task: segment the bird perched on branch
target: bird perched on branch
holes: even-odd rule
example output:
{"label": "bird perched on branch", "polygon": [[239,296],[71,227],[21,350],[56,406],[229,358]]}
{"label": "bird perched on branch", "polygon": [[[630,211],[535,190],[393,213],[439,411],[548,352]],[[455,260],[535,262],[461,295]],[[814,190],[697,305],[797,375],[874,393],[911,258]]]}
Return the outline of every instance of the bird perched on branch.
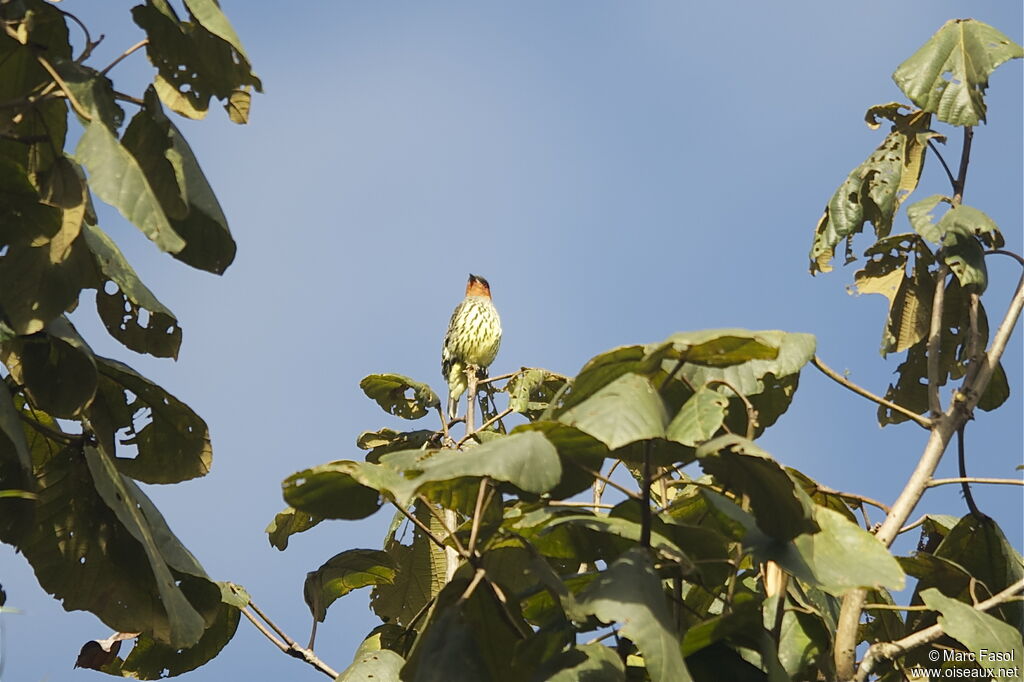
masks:
{"label": "bird perched on branch", "polygon": [[495,358],[499,348],[502,334],[499,316],[492,302],[489,283],[481,276],[470,274],[466,289],[466,296],[453,312],[442,348],[442,376],[446,379],[449,388],[448,419],[455,418],[458,401],[468,386],[467,369],[475,369],[478,378],[486,378],[486,370]]}

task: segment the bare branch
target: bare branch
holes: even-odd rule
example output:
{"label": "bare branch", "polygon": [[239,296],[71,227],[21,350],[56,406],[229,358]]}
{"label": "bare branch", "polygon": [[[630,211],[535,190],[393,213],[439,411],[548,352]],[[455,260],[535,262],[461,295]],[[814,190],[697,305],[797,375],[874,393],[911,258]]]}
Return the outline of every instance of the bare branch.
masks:
{"label": "bare branch", "polygon": [[945,282],[948,272],[948,267],[942,262],[936,273],[936,282],[933,296],[929,336],[927,342],[927,356],[928,398],[931,415],[933,419],[942,413],[939,381],[942,322],[944,302]]}
{"label": "bare branch", "polygon": [[933,479],[925,485],[929,488],[942,485],[968,483],[1024,486],[1024,479],[989,478],[977,477],[959,477],[955,478]]}
{"label": "bare branch", "polygon": [[149,44],[149,39],[143,39],[130,47],[115,59],[108,65],[100,71],[100,75],[105,76],[109,71],[126,58],[136,51]]}
{"label": "bare branch", "polygon": [[[866,682],[871,672],[878,663],[884,660],[890,660],[922,645],[935,641],[943,635],[943,631],[940,625],[936,624],[893,642],[880,642],[870,646],[857,671],[855,682]],[[1024,589],[1024,578],[988,599],[975,605],[974,608],[983,612],[1013,599],[1017,593]]]}
{"label": "bare branch", "polygon": [[878,396],[850,381],[824,363],[816,354],[812,359],[812,364],[828,377],[857,394],[889,409],[904,415],[926,429],[931,428],[931,420],[921,416],[904,407]]}

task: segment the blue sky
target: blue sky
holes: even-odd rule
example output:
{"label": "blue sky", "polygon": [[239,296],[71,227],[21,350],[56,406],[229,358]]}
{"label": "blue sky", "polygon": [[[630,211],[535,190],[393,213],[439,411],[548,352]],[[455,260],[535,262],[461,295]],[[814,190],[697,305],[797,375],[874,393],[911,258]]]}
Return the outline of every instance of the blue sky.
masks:
{"label": "blue sky", "polygon": [[[179,122],[217,192],[239,246],[237,260],[222,278],[194,271],[164,255],[110,209],[100,212],[101,226],[119,241],[143,278],[180,319],[185,338],[178,362],[134,356],[105,336],[87,295],[73,320],[98,353],[125,360],[195,408],[211,426],[215,466],[208,477],[181,485],[147,488],[172,527],[214,578],[245,584],[259,605],[300,642],[308,636],[309,616],[300,594],[304,575],[343,548],[378,547],[389,513],[361,522],[331,522],[295,538],[284,554],[270,547],[262,530],[283,505],[279,481],[295,471],[330,460],[361,457],[354,440],[361,431],[400,425],[362,396],[357,383],[366,374],[391,371],[430,382],[440,394],[439,353],[445,327],[470,271],[488,277],[506,330],[494,374],[530,365],[573,374],[593,355],[618,345],[658,341],[677,331],[732,326],[815,333],[823,360],[881,394],[900,360],[877,354],[886,306],[883,297],[847,295],[854,267],[812,278],[806,272],[812,228],[836,186],[884,137],[861,122],[869,105],[904,99],[889,75],[947,19],[973,15],[1021,41],[1022,6],[1004,1],[717,3],[641,2],[265,2],[222,0],[267,90],[254,101],[250,126],[233,126],[219,110],[200,123]],[[926,434],[914,425],[878,428],[874,407],[809,368],[789,412],[760,442],[774,457],[832,487],[892,502],[923,449]],[[78,680],[97,674],[70,670],[82,642],[110,634],[90,613],[66,613],[38,587],[25,561],[5,545],[0,550],[0,580],[19,615],[4,615],[5,680]],[[1003,229],[1009,248],[1020,251],[1022,218],[1021,61],[997,69],[988,94],[989,122],[976,133],[964,202],[987,212]],[[974,475],[1011,477],[1022,453],[1021,342],[1018,333],[1004,359],[1014,393],[1001,411],[979,414],[968,430],[969,470]],[[321,679],[320,673],[275,651],[246,621],[222,656],[185,679]],[[318,653],[340,671],[376,618],[366,609],[367,594],[353,594],[334,604],[318,634]],[[123,3],[62,2],[106,38],[93,62],[101,66],[142,37]],[[975,488],[980,508],[997,518],[1017,548],[1023,547],[1020,488]],[[986,306],[992,321],[1000,319],[1020,271],[1009,259],[992,260]],[[138,93],[153,72],[141,51],[111,72],[120,90]],[[917,512],[967,513],[957,490],[949,486],[930,491]],[[949,191],[942,169],[930,157],[917,197]],[[956,476],[955,458],[947,456],[938,475]],[[945,152],[950,163],[958,160],[958,135]],[[895,230],[910,230],[902,213]]]}

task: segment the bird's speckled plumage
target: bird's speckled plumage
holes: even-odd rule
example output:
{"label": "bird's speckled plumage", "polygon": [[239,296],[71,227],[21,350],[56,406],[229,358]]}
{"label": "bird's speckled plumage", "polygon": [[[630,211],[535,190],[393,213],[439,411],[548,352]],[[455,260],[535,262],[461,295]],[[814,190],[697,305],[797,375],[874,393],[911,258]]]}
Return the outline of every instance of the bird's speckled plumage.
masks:
{"label": "bird's speckled plumage", "polygon": [[442,375],[449,385],[449,417],[454,418],[458,401],[467,388],[466,370],[470,366],[475,366],[480,377],[486,376],[486,370],[496,357],[500,344],[502,333],[499,316],[491,300],[489,283],[483,278],[475,275],[470,275],[464,300],[458,304],[452,315],[442,349]]}

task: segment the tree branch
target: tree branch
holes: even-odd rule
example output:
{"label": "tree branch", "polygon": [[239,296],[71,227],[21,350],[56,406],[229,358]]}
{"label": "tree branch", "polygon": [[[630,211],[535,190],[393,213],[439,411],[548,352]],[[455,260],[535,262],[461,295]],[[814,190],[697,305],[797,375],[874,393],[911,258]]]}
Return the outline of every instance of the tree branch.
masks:
{"label": "tree branch", "polygon": [[[876,535],[885,547],[889,547],[899,533],[926,489],[949,442],[958,428],[967,421],[984,392],[1004,352],[1024,306],[1024,275],[1022,275],[1006,312],[993,338],[989,349],[983,357],[976,375],[963,383],[946,412],[934,418],[928,443],[911,476]],[[838,622],[834,649],[837,674],[840,680],[852,679],[855,672],[855,654],[860,616],[866,597],[866,590],[851,590],[844,598]]]}
{"label": "tree branch", "polygon": [[[945,263],[941,263],[936,273],[936,280],[932,304],[929,336],[927,342],[927,360],[928,394],[929,408],[933,419],[942,413],[939,381],[941,340],[945,285],[948,268]],[[941,260],[941,248],[939,254]]]}
{"label": "tree branch", "polygon": [[143,39],[130,47],[99,72],[104,77],[109,71],[126,58],[136,51],[149,44],[149,39]]}
{"label": "tree branch", "polygon": [[973,138],[973,128],[970,126],[964,126],[964,136],[958,175],[954,184],[954,194],[953,201],[954,205],[958,205],[962,202],[970,156],[971,147]]}
{"label": "tree branch", "polygon": [[927,483],[927,488],[950,484],[972,483],[983,484],[1012,485],[1024,486],[1024,479],[989,478],[977,477],[959,477],[955,478],[933,479]]}
{"label": "tree branch", "polygon": [[849,390],[878,404],[903,415],[907,417],[926,429],[931,428],[931,420],[921,416],[908,409],[874,394],[847,379],[824,363],[816,354],[812,359],[812,364],[824,374]]}
{"label": "tree branch", "polygon": [[944,158],[934,144],[932,138],[927,141],[928,146],[938,159],[946,173],[951,185],[952,191],[956,191],[957,183],[951,171]]}
{"label": "tree branch", "polygon": [[[337,678],[339,674],[314,654],[312,650],[299,645],[264,614],[250,599],[248,606],[240,609],[241,613],[266,637],[283,652],[293,657],[304,661],[333,679]],[[277,635],[270,632],[249,610],[251,608]]]}
{"label": "tree branch", "polygon": [[[944,634],[941,626],[936,624],[893,642],[884,642],[876,643],[869,647],[866,654],[857,671],[855,682],[865,682],[876,664],[884,660],[890,660],[920,646],[937,640]],[[975,605],[974,608],[983,612],[1013,599],[1017,593],[1024,589],[1024,578],[988,599]]]}

